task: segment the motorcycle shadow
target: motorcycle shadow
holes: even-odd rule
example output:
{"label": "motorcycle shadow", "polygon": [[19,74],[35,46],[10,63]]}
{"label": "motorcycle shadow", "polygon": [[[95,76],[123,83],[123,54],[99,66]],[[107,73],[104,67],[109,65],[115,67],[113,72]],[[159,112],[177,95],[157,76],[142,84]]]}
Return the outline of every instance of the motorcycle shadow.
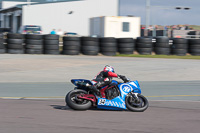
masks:
{"label": "motorcycle shadow", "polygon": [[[76,111],[86,111],[84,110],[74,110],[69,107],[66,105],[67,106],[57,105],[49,105],[55,109],[62,110]],[[118,112],[127,111],[129,110],[111,110],[101,109],[95,108],[91,108],[87,110],[94,111],[113,111]]]}
{"label": "motorcycle shadow", "polygon": [[55,105],[49,105],[55,109],[62,110],[73,110],[71,108],[66,105],[67,106]]}

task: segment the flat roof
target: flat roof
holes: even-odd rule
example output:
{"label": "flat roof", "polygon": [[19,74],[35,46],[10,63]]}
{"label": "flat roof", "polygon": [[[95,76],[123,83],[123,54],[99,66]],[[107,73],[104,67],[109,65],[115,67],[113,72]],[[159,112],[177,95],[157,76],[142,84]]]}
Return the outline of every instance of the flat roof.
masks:
{"label": "flat roof", "polygon": [[[32,2],[37,2],[35,3],[30,3],[29,5],[46,4],[53,3],[68,2],[79,1],[83,1],[81,0],[29,0]],[[22,6],[28,5],[26,4],[19,4],[17,5],[12,7],[6,8],[0,10],[0,13],[3,13],[10,12],[22,9]],[[19,2],[17,1],[22,2],[27,2],[27,0],[0,0],[0,2],[5,1],[10,1],[17,2],[15,1]]]}
{"label": "flat roof", "polygon": [[[30,0],[30,2],[37,2],[41,3],[48,2],[59,2],[72,1],[77,1],[75,0]],[[27,2],[27,0],[0,0],[0,2],[4,1],[8,1],[19,2]]]}
{"label": "flat roof", "polygon": [[13,7],[5,8],[0,10],[0,13],[12,12],[18,10],[22,9],[20,8],[22,7],[14,6]]}

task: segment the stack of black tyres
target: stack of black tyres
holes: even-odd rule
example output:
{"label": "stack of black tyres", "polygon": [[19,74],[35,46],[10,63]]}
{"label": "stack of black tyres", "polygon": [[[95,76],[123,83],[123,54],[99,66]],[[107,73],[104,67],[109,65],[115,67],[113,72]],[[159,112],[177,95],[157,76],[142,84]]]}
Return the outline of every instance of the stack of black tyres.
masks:
{"label": "stack of black tyres", "polygon": [[26,38],[25,42],[26,44],[25,49],[26,47],[25,52],[27,54],[43,54],[43,37],[42,35],[30,34],[26,34]]}
{"label": "stack of black tyres", "polygon": [[156,41],[154,45],[154,50],[155,54],[160,55],[170,55],[170,51],[169,38],[167,37],[156,37]]}
{"label": "stack of black tyres", "polygon": [[153,45],[152,38],[150,37],[138,37],[136,40],[136,49],[139,54],[144,55],[151,55],[153,47]]}
{"label": "stack of black tyres", "polygon": [[187,51],[188,47],[188,40],[183,38],[173,38],[172,41],[173,39],[173,44],[171,46],[171,53],[174,55],[181,56],[185,56],[186,55],[188,50]]}
{"label": "stack of black tyres", "polygon": [[121,38],[117,39],[118,52],[121,54],[133,54],[135,47],[134,39],[132,38]]}
{"label": "stack of black tyres", "polygon": [[99,51],[99,39],[94,37],[81,37],[81,53],[85,55],[98,55]]}
{"label": "stack of black tyres", "polygon": [[58,55],[60,53],[59,50],[59,35],[51,34],[47,34],[49,35],[43,35],[44,43],[44,54],[49,54]]}
{"label": "stack of black tyres", "polygon": [[67,55],[79,55],[80,51],[80,45],[81,47],[80,41],[80,37],[63,37],[63,49],[62,54]]}
{"label": "stack of black tyres", "polygon": [[6,53],[6,49],[4,43],[4,41],[3,34],[0,34],[0,54]]}
{"label": "stack of black tyres", "polygon": [[189,42],[189,49],[188,49],[190,54],[192,55],[199,56],[200,56],[200,39],[190,39]]}
{"label": "stack of black tyres", "polygon": [[14,54],[24,54],[24,48],[23,44],[24,42],[23,38],[24,40],[24,35],[22,34],[8,33],[7,36],[7,53]]}
{"label": "stack of black tyres", "polygon": [[111,37],[107,37],[103,38],[100,38],[99,42],[100,40],[100,52],[104,55],[108,56],[112,56],[116,55],[117,49],[117,40],[115,38]]}

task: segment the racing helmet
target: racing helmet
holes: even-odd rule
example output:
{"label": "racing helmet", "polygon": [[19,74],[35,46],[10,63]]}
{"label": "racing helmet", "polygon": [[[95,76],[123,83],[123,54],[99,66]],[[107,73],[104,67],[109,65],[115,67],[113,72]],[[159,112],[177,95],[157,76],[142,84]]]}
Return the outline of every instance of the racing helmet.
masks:
{"label": "racing helmet", "polygon": [[104,71],[110,71],[114,73],[115,73],[114,68],[111,66],[107,65],[104,67]]}

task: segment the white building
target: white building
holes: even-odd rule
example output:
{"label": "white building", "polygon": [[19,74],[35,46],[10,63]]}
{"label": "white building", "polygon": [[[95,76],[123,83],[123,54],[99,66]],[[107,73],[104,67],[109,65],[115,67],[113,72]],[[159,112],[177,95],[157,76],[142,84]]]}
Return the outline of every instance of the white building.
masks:
{"label": "white building", "polygon": [[[44,34],[48,34],[53,29],[57,29],[55,30],[61,29],[68,32],[75,32],[80,35],[85,36],[89,35],[90,30],[89,21],[90,18],[100,16],[118,16],[118,0],[4,0],[0,0],[0,4],[1,8],[0,13],[1,14],[0,19],[0,24],[1,28],[11,28],[11,31],[15,33],[17,32],[20,26],[25,25],[40,25],[42,28]],[[27,1],[32,1],[28,3]]]}
{"label": "white building", "polygon": [[141,29],[140,24],[141,26],[141,21],[140,17],[133,17],[113,16],[103,16],[101,17],[95,17],[90,19],[90,34],[91,36],[106,37],[114,37],[119,38],[128,37],[135,38],[140,37],[140,33]]}

